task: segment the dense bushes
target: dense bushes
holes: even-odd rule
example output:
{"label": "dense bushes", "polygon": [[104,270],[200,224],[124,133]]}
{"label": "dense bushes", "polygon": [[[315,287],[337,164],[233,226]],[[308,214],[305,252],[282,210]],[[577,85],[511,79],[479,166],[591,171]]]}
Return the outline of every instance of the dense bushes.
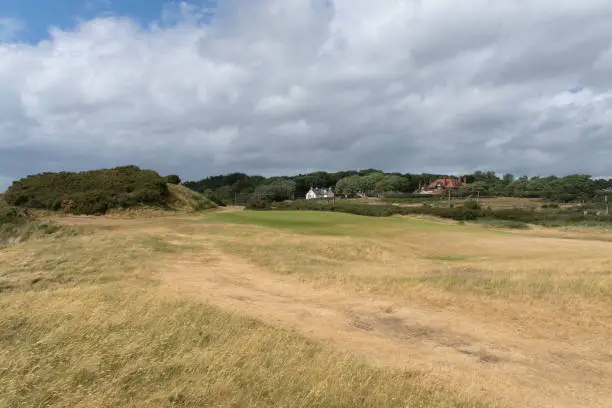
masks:
{"label": "dense bushes", "polygon": [[75,173],[71,172],[45,173],[29,176],[13,183],[4,196],[5,201],[9,204],[16,206],[35,209],[58,210],[75,214],[102,214],[112,208],[127,208],[142,204],[159,206],[166,204],[169,196],[166,180],[157,173],[150,170],[142,170],[135,166],[126,166],[110,169],[105,169]]}

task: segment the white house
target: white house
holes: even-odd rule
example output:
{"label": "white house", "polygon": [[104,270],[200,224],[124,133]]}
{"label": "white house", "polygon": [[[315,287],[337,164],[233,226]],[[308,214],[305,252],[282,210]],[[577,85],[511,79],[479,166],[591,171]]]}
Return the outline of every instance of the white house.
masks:
{"label": "white house", "polygon": [[334,198],[334,193],[331,187],[328,189],[312,188],[307,192],[306,197],[307,200],[320,199],[329,199]]}

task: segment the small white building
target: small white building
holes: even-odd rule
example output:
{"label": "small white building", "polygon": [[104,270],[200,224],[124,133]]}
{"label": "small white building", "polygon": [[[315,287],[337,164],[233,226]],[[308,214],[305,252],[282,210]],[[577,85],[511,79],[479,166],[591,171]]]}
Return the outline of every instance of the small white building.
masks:
{"label": "small white building", "polygon": [[307,192],[306,196],[306,200],[323,199],[329,199],[334,198],[334,193],[331,187],[328,189],[312,188]]}

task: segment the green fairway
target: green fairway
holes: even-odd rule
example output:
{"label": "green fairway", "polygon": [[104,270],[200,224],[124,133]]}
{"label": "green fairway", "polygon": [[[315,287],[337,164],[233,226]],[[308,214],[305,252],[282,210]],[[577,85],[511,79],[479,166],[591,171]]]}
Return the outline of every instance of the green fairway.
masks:
{"label": "green fairway", "polygon": [[334,212],[300,211],[241,211],[237,212],[211,213],[205,216],[207,221],[252,225],[289,230],[300,233],[324,235],[368,235],[372,233],[385,233],[404,232],[408,230],[436,230],[448,232],[461,231],[472,227],[460,226],[454,224],[414,218],[402,217],[370,217]]}

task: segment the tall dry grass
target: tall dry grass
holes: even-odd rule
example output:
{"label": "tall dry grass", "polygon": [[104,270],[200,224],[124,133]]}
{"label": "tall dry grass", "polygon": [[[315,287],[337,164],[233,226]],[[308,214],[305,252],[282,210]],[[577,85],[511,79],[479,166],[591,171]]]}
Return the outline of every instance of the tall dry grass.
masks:
{"label": "tall dry grass", "polygon": [[127,227],[83,229],[79,235],[60,236],[22,243],[0,250],[0,406],[15,407],[389,407],[477,407],[479,403],[461,401],[429,383],[417,373],[376,369],[292,333],[268,326],[248,318],[229,314],[212,307],[187,300],[159,286],[153,273],[157,259],[181,250],[164,239],[164,226],[145,231]]}
{"label": "tall dry grass", "polygon": [[[230,228],[209,226],[207,231],[216,231],[208,235],[226,251],[279,274],[292,275],[325,285],[339,286],[353,290],[420,304],[452,309],[471,315],[475,314],[487,320],[536,329],[549,326],[553,337],[562,326],[564,335],[585,335],[585,326],[600,338],[612,331],[612,232],[548,230],[541,228],[513,231],[492,229],[477,225],[462,225],[424,220],[404,220],[403,229],[398,227],[403,220],[365,220],[360,228],[361,217],[355,217],[354,234],[350,225],[330,226],[330,230],[341,228],[342,234],[302,232],[298,226],[290,230],[256,225],[241,225]],[[301,214],[304,223],[309,214]]]}

